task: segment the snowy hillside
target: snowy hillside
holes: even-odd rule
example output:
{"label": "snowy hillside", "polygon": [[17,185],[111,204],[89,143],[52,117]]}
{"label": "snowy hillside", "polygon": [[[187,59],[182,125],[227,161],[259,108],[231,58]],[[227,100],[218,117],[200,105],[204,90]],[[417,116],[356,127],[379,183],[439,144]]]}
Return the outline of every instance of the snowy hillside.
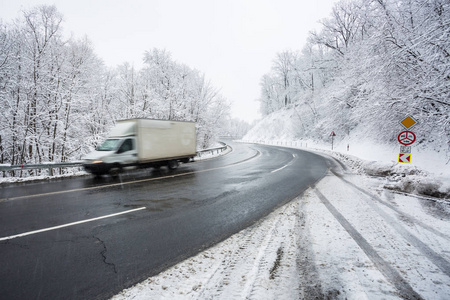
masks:
{"label": "snowy hillside", "polygon": [[[385,187],[410,193],[413,192],[430,196],[449,197],[450,193],[450,172],[449,153],[432,147],[412,147],[411,164],[398,163],[400,144],[396,141],[389,144],[377,141],[377,134],[372,134],[362,123],[348,135],[337,130],[332,149],[332,139],[330,135],[334,128],[330,126],[327,135],[313,138],[300,138],[303,132],[299,124],[298,110],[294,107],[275,112],[265,117],[244,136],[244,141],[284,146],[290,146],[312,150],[324,151],[353,166],[362,173],[372,176],[380,176],[387,177],[388,181]],[[400,132],[403,130],[400,124],[392,130]]]}
{"label": "snowy hillside", "polygon": [[319,21],[323,26],[319,32],[312,31],[302,51],[287,50],[277,54],[269,72],[262,76],[260,85],[261,91],[259,99],[261,112],[264,117],[246,136],[246,140],[278,141],[282,140],[299,141],[303,147],[326,149],[331,149],[331,132],[335,132],[335,150],[351,154],[370,161],[379,161],[391,164],[397,161],[400,149],[397,137],[404,129],[400,123],[406,116],[411,116],[419,122],[411,128],[417,138],[410,150],[412,165],[436,174],[448,174],[450,167],[450,93],[449,59],[450,27],[444,25],[450,21],[450,3],[446,1],[372,1],[353,0],[337,2],[329,18]]}

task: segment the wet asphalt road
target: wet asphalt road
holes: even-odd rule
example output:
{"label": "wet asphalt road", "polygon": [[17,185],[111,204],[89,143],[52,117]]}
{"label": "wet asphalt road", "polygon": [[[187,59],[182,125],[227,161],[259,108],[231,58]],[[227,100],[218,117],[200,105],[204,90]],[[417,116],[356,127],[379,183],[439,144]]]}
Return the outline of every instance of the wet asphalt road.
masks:
{"label": "wet asphalt road", "polygon": [[176,171],[160,170],[148,170],[129,172],[116,179],[87,177],[4,186],[0,188],[0,299],[105,299],[209,247],[252,224],[278,207],[287,203],[325,175],[329,164],[323,157],[300,150],[267,146],[235,143],[231,153],[218,158],[181,165]]}

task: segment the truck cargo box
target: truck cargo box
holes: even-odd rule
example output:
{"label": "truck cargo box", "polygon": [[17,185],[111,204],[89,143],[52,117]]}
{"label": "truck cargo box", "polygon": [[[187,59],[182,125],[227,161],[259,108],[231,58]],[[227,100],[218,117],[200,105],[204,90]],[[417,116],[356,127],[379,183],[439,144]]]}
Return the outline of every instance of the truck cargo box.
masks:
{"label": "truck cargo box", "polygon": [[83,165],[87,171],[96,174],[104,174],[113,170],[118,171],[128,167],[147,167],[151,166],[156,167],[166,165],[171,169],[178,167],[178,161],[187,162],[196,155],[196,127],[194,122],[172,121],[148,119],[130,119],[117,121],[116,125],[111,131],[105,142],[94,151],[85,156]]}
{"label": "truck cargo box", "polygon": [[181,157],[192,156],[196,156],[196,130],[194,122],[171,121],[147,119],[132,119],[126,120],[118,121],[116,126],[111,133],[111,137],[121,137],[135,135],[137,144],[138,159],[142,162]]}

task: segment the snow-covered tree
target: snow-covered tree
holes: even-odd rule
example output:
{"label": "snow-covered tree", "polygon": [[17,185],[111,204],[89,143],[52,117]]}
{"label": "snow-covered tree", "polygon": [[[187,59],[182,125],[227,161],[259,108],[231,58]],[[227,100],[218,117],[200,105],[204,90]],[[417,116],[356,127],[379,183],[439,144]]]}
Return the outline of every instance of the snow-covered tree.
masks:
{"label": "snow-covered tree", "polygon": [[[396,140],[398,123],[404,116],[409,114],[420,120],[421,125],[414,128],[420,138],[417,145],[433,143],[447,148],[450,140],[450,53],[450,2],[445,0],[409,0],[405,1],[393,0],[344,0],[336,3],[329,18],[321,21],[323,26],[321,32],[311,32],[306,46],[296,58],[292,68],[284,68],[290,76],[279,76],[276,71],[283,70],[282,66],[286,66],[277,54],[273,70],[261,78],[261,110],[264,115],[285,107],[279,104],[281,98],[290,100],[288,107],[296,110],[301,123],[298,127],[299,135],[311,134],[317,137],[328,138],[330,126],[348,135],[358,126],[363,126],[365,130],[379,133],[380,141],[391,142]],[[289,94],[285,88],[289,82]]]}
{"label": "snow-covered tree", "polygon": [[229,104],[209,82],[197,71],[174,61],[168,51],[155,49],[146,52],[143,58],[146,65],[140,70],[136,70],[132,65],[125,63],[115,68],[108,69],[96,55],[87,37],[80,39],[71,38],[64,39],[62,29],[63,17],[54,6],[41,5],[23,13],[11,24],[0,23],[0,163],[23,164],[79,159],[85,153],[94,147],[118,119],[137,118],[148,118],[195,121],[198,127],[200,145],[205,147],[212,143],[229,112]]}

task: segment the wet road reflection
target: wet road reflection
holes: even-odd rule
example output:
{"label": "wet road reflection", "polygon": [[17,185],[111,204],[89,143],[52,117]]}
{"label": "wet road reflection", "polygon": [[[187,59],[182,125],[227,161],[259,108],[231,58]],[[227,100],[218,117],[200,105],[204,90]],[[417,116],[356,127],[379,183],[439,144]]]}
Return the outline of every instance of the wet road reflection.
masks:
{"label": "wet road reflection", "polygon": [[[175,172],[162,168],[158,170],[140,170],[127,172],[115,178],[107,177],[96,178],[91,176],[9,186],[0,188],[0,238],[60,225],[88,221],[72,226],[36,234],[0,243],[0,264],[4,267],[0,273],[0,294],[8,299],[34,299],[36,290],[43,299],[79,299],[106,298],[220,241],[252,224],[278,207],[287,203],[325,175],[328,167],[323,157],[300,150],[249,144],[233,144],[233,152],[222,157],[181,165]],[[36,266],[39,266],[39,272],[35,273]]]}

